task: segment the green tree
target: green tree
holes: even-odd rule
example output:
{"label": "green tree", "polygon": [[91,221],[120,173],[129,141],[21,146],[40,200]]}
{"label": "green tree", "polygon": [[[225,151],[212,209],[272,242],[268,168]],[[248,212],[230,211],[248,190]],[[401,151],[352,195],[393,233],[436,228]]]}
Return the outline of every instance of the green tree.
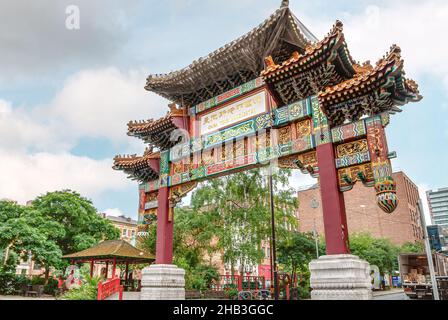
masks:
{"label": "green tree", "polygon": [[[173,246],[174,254],[174,263],[186,271],[186,288],[202,290],[208,287],[213,279],[217,278],[218,273],[215,267],[213,267],[210,259],[205,259],[205,253],[212,253],[213,226],[207,215],[200,212],[195,212],[189,208],[175,208],[175,217]],[[156,253],[156,231],[157,227],[156,220],[148,226],[148,235],[142,245],[145,250],[154,254]]]}
{"label": "green tree", "polygon": [[[290,272],[294,279],[298,273],[308,272],[308,264],[314,259],[316,259],[316,247],[314,238],[312,233],[306,233],[294,232],[290,235],[278,243],[277,250],[278,262],[282,265],[285,271]],[[320,244],[319,250],[323,249]]]}
{"label": "green tree", "polygon": [[[237,173],[221,178],[210,180],[193,193],[191,204],[194,214],[201,214],[207,224],[206,231],[216,236],[216,250],[222,252],[224,262],[230,264],[233,273],[238,261],[241,266],[258,264],[265,257],[262,248],[262,241],[270,241],[271,229],[271,217],[269,201],[269,193],[265,179],[259,168],[242,173]],[[280,170],[278,174],[273,175],[275,197],[274,197],[276,228],[278,238],[284,237],[290,229],[296,228],[297,223],[294,214],[297,208],[297,198],[293,190],[288,189],[288,179],[291,175],[290,171]]]}
{"label": "green tree", "polygon": [[417,242],[408,242],[404,243],[399,249],[401,254],[402,253],[423,253],[425,252],[425,248],[423,242],[419,242],[415,241]]}
{"label": "green tree", "polygon": [[[238,261],[243,265],[250,264],[258,264],[264,257],[262,242],[270,240],[271,230],[271,217],[269,203],[269,194],[266,184],[266,180],[258,169],[246,172],[233,174],[222,178],[213,179],[203,184],[193,193],[190,208],[176,208],[174,215],[174,263],[186,270],[186,287],[200,287],[205,284],[198,280],[207,274],[207,282],[212,281],[215,268],[212,262],[212,257],[217,254],[221,255],[224,261],[232,266],[233,272],[237,271],[234,267]],[[297,226],[297,221],[294,214],[297,208],[297,201],[295,192],[287,187],[290,171],[281,171],[273,177],[275,192],[274,198],[277,238],[281,239]],[[149,235],[144,242],[143,246],[147,251],[155,253],[156,233],[156,221],[149,226]]]}
{"label": "green tree", "polygon": [[41,220],[42,225],[49,225],[44,233],[49,240],[36,247],[31,245],[29,249],[33,252],[33,258],[38,262],[42,263],[45,268],[45,279],[49,278],[50,266],[58,266],[62,269],[69,262],[61,260],[63,255],[86,249],[96,244],[102,240],[110,240],[119,238],[119,230],[116,228],[107,220],[98,215],[96,210],[91,201],[83,197],[75,191],[65,190],[48,193],[37,198],[32,203],[32,207],[36,213],[36,218]]}
{"label": "green tree", "polygon": [[350,249],[352,254],[356,255],[370,263],[372,265],[376,265],[382,274],[393,271],[397,269],[397,256],[399,251],[398,247],[393,245],[388,239],[380,238],[373,238],[370,234],[364,233],[350,235]]}
{"label": "green tree", "polygon": [[[43,218],[39,211],[31,207],[22,206],[9,201],[0,201],[0,248],[3,248],[3,265],[6,265],[11,256],[11,252],[15,252],[18,258],[20,257],[25,260],[28,258],[28,253],[31,253],[34,261],[42,265],[48,270],[52,267],[56,267],[60,266],[61,260],[61,251],[57,245],[51,238],[63,235],[63,231],[59,223]],[[18,261],[9,261],[9,264],[16,265]]]}
{"label": "green tree", "polygon": [[63,232],[55,235],[49,235],[51,239],[55,241],[63,254],[67,254],[86,249],[96,244],[102,240],[111,240],[120,238],[119,231],[107,220],[98,215],[96,210],[91,201],[83,197],[79,193],[69,190],[50,192],[35,199],[32,203],[33,207],[41,214],[44,219],[58,223]]}

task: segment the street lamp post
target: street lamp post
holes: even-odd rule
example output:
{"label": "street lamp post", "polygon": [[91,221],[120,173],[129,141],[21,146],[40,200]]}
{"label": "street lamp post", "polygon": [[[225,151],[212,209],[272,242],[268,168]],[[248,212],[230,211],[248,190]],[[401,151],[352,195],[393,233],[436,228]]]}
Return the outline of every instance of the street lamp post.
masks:
{"label": "street lamp post", "polygon": [[[317,260],[319,258],[319,254],[318,239],[316,225],[316,219],[314,218],[313,236],[314,236],[316,252],[316,256]],[[315,199],[313,198],[310,205],[312,209],[317,209],[319,206],[319,202]]]}
{"label": "street lamp post", "polygon": [[277,300],[279,299],[278,276],[276,256],[276,247],[275,224],[275,220],[274,201],[273,190],[272,171],[270,170],[269,169],[268,180],[270,196],[270,200],[271,222],[271,236],[272,248],[271,246],[272,254],[272,261],[274,289],[274,299]]}
{"label": "street lamp post", "polygon": [[424,238],[426,255],[427,255],[428,265],[430,273],[432,285],[433,294],[434,300],[440,300],[439,296],[437,280],[435,276],[434,266],[433,261],[431,249],[430,245],[429,240],[426,224],[424,216],[423,207],[420,199],[419,198],[418,202],[418,206],[420,217],[421,224],[423,229],[423,234]]}

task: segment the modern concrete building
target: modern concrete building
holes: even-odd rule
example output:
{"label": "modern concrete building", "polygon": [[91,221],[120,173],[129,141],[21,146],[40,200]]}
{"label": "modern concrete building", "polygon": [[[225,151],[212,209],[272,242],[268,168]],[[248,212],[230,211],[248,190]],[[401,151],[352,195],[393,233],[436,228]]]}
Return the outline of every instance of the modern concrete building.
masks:
{"label": "modern concrete building", "polygon": [[427,199],[431,217],[432,221],[432,224],[441,226],[443,229],[448,230],[448,188],[443,188],[427,191]]}
{"label": "modern concrete building", "polygon": [[[344,193],[345,204],[347,214],[348,230],[350,234],[366,232],[377,238],[386,238],[396,245],[401,245],[406,242],[422,241],[423,236],[418,203],[419,198],[418,189],[415,183],[403,172],[395,172],[392,176],[397,185],[397,195],[399,200],[399,204],[396,210],[391,214],[386,213],[378,207],[374,188],[366,188],[360,183],[355,184],[354,188],[350,191]],[[299,228],[301,232],[313,232],[315,229],[319,235],[324,235],[324,228],[322,214],[321,199],[319,187],[317,184],[307,189],[298,192],[299,202]]]}

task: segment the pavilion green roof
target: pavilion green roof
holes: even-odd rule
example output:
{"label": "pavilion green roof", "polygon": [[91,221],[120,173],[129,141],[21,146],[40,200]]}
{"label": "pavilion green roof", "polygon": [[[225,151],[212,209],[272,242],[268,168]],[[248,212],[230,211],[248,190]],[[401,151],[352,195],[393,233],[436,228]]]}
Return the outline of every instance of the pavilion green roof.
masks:
{"label": "pavilion green roof", "polygon": [[151,262],[155,260],[154,256],[147,253],[133,246],[127,242],[123,240],[107,240],[109,241],[104,241],[95,246],[82,251],[62,256],[66,259],[79,260],[87,260],[91,259],[100,260],[114,259],[115,257],[118,261],[122,261],[124,262],[128,261],[141,262]]}

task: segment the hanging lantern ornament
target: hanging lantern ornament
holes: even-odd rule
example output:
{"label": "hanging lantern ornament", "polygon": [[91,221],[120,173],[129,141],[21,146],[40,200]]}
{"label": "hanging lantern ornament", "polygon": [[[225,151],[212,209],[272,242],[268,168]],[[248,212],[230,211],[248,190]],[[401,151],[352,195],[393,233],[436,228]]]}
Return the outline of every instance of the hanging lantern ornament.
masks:
{"label": "hanging lantern ornament", "polygon": [[375,184],[375,189],[377,193],[377,202],[379,207],[385,212],[391,214],[397,207],[399,202],[396,193],[396,184],[393,179],[389,175],[385,180],[379,181]]}

